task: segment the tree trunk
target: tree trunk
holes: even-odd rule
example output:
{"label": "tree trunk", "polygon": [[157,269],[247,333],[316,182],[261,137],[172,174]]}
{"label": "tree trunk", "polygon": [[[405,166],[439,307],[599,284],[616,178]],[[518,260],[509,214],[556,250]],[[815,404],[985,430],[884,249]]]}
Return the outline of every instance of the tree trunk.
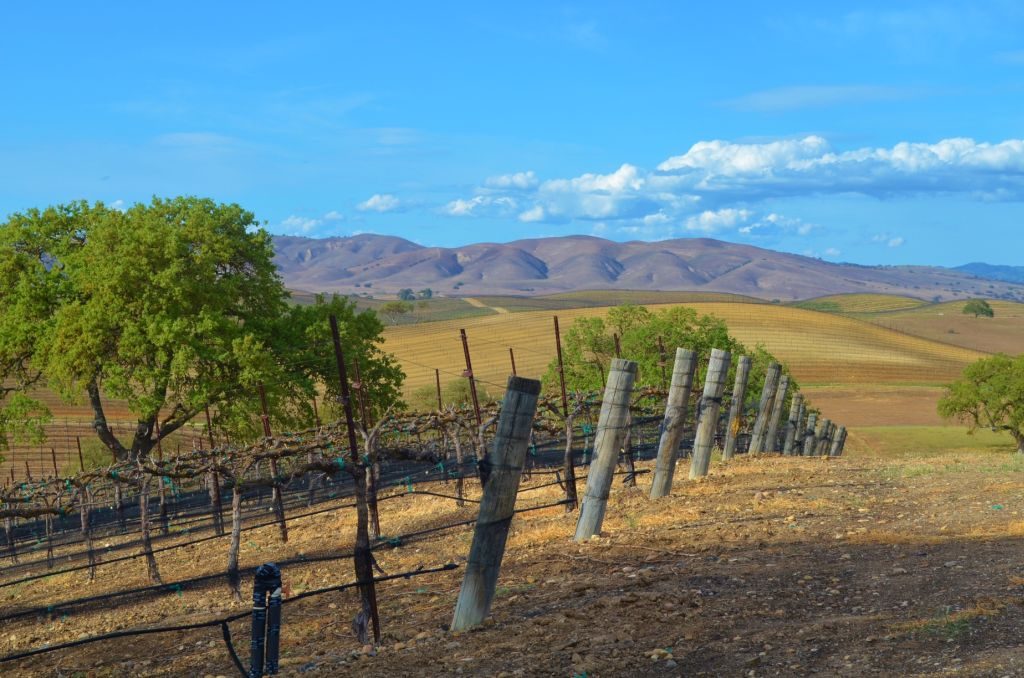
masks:
{"label": "tree trunk", "polygon": [[115,481],[114,486],[115,510],[118,521],[120,533],[124,534],[127,529],[124,504],[123,491],[120,482]]}
{"label": "tree trunk", "polygon": [[1024,454],[1024,435],[1015,435],[1016,440],[1017,444],[1017,448],[1016,453],[1019,454]]}
{"label": "tree trunk", "polygon": [[451,436],[456,458],[457,473],[456,482],[457,506],[462,507],[466,504],[463,499],[464,492],[463,454],[459,429],[456,427],[453,435]]}
{"label": "tree trunk", "polygon": [[18,563],[17,550],[14,535],[14,520],[10,517],[5,517],[4,521],[6,536],[9,552],[12,563]]}
{"label": "tree trunk", "polygon": [[354,569],[360,595],[361,612],[368,616],[372,623],[373,636],[377,643],[380,639],[380,624],[377,612],[377,603],[372,561],[373,556],[369,546],[369,511],[367,503],[367,475],[363,467],[357,467],[354,474],[357,517],[357,529],[354,552]]}

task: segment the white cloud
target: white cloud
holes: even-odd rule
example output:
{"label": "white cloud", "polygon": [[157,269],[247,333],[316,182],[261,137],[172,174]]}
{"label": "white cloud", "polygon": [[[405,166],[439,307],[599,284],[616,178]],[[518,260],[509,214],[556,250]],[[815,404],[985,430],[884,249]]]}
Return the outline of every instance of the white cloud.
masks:
{"label": "white cloud", "polygon": [[658,170],[677,177],[677,190],[688,190],[706,194],[741,193],[749,199],[758,197],[834,193],[857,193],[882,197],[900,195],[966,193],[982,199],[1024,199],[1024,140],[1012,139],[997,143],[986,143],[967,138],[949,138],[932,144],[901,142],[889,148],[863,148],[840,152],[833,151],[821,136],[808,136],[802,139],[764,143],[738,144],[721,141],[699,142],[684,154],[671,157],[658,166]]}
{"label": "white cloud", "polygon": [[344,216],[339,211],[332,210],[319,217],[311,217],[296,215],[291,215],[287,217],[280,222],[279,227],[284,234],[289,235],[307,235],[316,231],[322,227],[328,224],[344,220]]}
{"label": "white cloud", "polygon": [[456,199],[448,203],[442,208],[442,212],[450,216],[464,217],[469,216],[506,216],[515,211],[518,206],[516,201],[510,197],[500,196],[495,197],[484,195],[479,195],[469,199]]}
{"label": "white cloud", "polygon": [[716,211],[706,210],[697,215],[689,217],[685,223],[686,230],[711,234],[726,230],[731,230],[746,222],[754,215],[752,211],[745,209],[725,208]]}
{"label": "white cloud", "polygon": [[832,258],[837,257],[841,254],[840,250],[834,247],[825,248],[824,255]]}
{"label": "white cloud", "polygon": [[285,233],[291,235],[304,235],[310,233],[323,224],[323,219],[304,217],[292,215],[283,220],[280,224],[281,228],[284,229]]}
{"label": "white cloud", "polygon": [[536,222],[543,221],[545,217],[545,212],[543,206],[537,205],[519,214],[518,219],[523,222]]}
{"label": "white cloud", "polygon": [[125,212],[127,208],[124,199],[117,199],[109,204],[108,207],[114,210],[121,212]]}
{"label": "white cloud", "polygon": [[905,242],[905,239],[902,237],[895,237],[887,240],[887,247],[894,248],[902,246]]}
{"label": "white cloud", "polygon": [[517,189],[524,190],[536,187],[539,183],[534,171],[528,171],[490,177],[485,182],[485,186],[493,188],[506,189]]}
{"label": "white cloud", "polygon": [[361,211],[373,211],[382,213],[396,211],[401,205],[400,199],[390,194],[375,194],[365,201],[357,205],[357,209]]}
{"label": "white cloud", "polygon": [[905,237],[885,233],[881,233],[872,236],[871,241],[885,245],[891,248],[896,248],[902,246],[905,242]]}

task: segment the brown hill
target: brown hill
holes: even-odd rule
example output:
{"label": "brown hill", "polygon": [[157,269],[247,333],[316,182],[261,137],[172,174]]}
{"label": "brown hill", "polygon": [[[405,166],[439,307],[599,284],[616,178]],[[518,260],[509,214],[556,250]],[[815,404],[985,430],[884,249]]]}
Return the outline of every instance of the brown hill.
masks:
{"label": "brown hill", "polygon": [[984,297],[1024,300],[1024,285],[978,278],[954,269],[918,266],[874,267],[828,262],[824,260],[709,239],[692,238],[650,242],[637,241],[620,243],[589,236],[573,236],[522,240],[503,244],[483,243],[454,248],[425,247],[398,237],[366,234],[351,237],[319,239],[288,236],[275,237],[276,261],[287,285],[295,289],[328,292],[390,294],[404,288],[432,288],[436,293],[452,295],[553,293],[587,289],[683,290],[735,293],[769,299],[791,300],[843,293],[888,293],[943,300]]}

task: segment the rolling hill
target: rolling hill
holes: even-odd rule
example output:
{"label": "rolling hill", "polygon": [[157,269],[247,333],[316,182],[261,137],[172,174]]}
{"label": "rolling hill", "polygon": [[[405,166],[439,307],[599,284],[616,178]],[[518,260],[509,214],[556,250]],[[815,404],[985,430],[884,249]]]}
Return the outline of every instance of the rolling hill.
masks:
{"label": "rolling hill", "polygon": [[293,289],[377,295],[392,294],[404,288],[432,288],[435,293],[453,296],[552,294],[580,290],[681,290],[738,294],[759,298],[789,301],[838,294],[896,294],[937,301],[982,297],[1024,300],[1024,284],[978,278],[971,273],[936,267],[914,266],[873,267],[827,262],[819,259],[704,238],[689,238],[651,242],[637,241],[620,243],[589,236],[537,238],[505,243],[482,243],[453,248],[426,247],[398,237],[363,234],[350,237],[319,239],[290,236],[275,236],[276,262],[287,285]]}

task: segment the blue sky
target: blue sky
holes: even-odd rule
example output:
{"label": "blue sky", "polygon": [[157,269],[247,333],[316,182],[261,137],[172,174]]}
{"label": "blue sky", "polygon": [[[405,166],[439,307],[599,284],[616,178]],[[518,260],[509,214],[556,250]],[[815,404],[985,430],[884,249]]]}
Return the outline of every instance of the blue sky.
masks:
{"label": "blue sky", "polygon": [[856,263],[956,265],[974,260],[1017,265],[1024,238],[1024,5],[1018,2],[924,3],[599,3],[378,3],[374,7],[343,3],[122,3],[13,4],[3,11],[7,29],[0,45],[0,214],[82,198],[121,205],[158,195],[195,194],[241,204],[254,211],[272,232],[324,236],[369,232],[395,234],[432,246],[585,232],[618,240],[706,236]]}

